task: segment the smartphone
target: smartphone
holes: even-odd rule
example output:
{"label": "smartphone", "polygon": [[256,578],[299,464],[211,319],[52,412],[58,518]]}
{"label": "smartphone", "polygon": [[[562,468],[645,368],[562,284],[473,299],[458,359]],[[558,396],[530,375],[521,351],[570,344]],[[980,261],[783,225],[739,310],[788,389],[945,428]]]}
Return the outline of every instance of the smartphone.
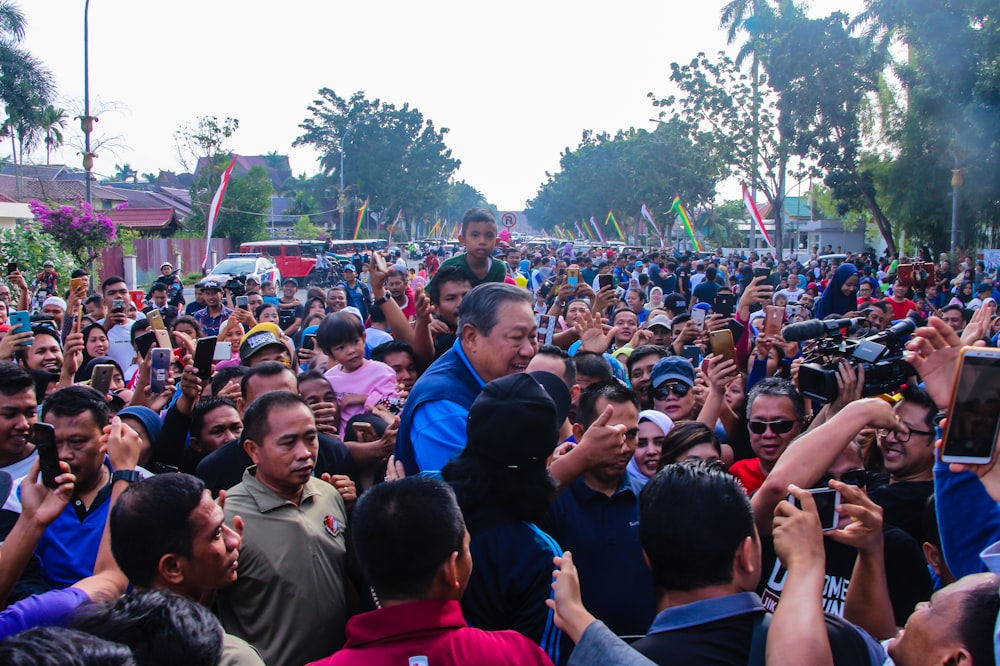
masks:
{"label": "smartphone", "polygon": [[213,362],[217,340],[217,336],[201,337],[197,342],[196,349],[193,362],[196,369],[198,377],[203,380],[211,379]]}
{"label": "smartphone", "polygon": [[140,359],[145,359],[149,353],[150,349],[157,345],[157,337],[154,331],[150,330],[143,333],[135,338],[135,346],[139,354]]}
{"label": "smartphone", "polygon": [[914,268],[913,264],[899,264],[897,268],[896,279],[903,286],[908,288],[914,286],[914,276],[913,278]]}
{"label": "smartphone", "polygon": [[769,278],[771,273],[770,269],[766,267],[755,267],[753,270],[753,277],[755,278],[760,277]]}
{"label": "smartphone", "polygon": [[166,383],[169,376],[171,360],[172,360],[172,350],[165,348],[153,348],[151,356],[150,383],[150,392],[154,394],[160,394],[164,392],[166,388]]}
{"label": "smartphone", "polygon": [[231,343],[227,341],[217,341],[214,348],[213,361],[222,361],[229,360],[232,356]]}
{"label": "smartphone", "polygon": [[923,288],[937,284],[936,268],[935,264],[931,262],[927,262],[923,264],[923,270],[925,274]]}
{"label": "smartphone", "polygon": [[173,347],[172,341],[169,332],[165,329],[157,329],[155,328],[151,330],[155,336],[157,342],[157,346],[168,349]]}
{"label": "smartphone", "polygon": [[[26,311],[10,311],[8,318],[11,333],[22,333],[31,331],[30,318],[30,313]],[[21,344],[21,346],[31,346],[33,343],[32,339]]]}
{"label": "smartphone", "polygon": [[[731,331],[727,328],[710,332],[709,335],[712,353],[722,355],[725,360],[732,360],[735,364],[737,360],[733,337]],[[736,369],[740,368],[737,363]]]}
{"label": "smartphone", "polygon": [[602,289],[606,287],[614,287],[614,276],[610,274],[599,274],[598,279],[599,289]]}
{"label": "smartphone", "polygon": [[94,367],[91,379],[91,387],[98,391],[103,396],[107,396],[110,390],[111,383],[115,366],[112,364],[99,364]]}
{"label": "smartphone", "polygon": [[383,256],[377,252],[373,252],[373,260],[379,272],[387,272],[388,268],[385,260]]}
{"label": "smartphone", "polygon": [[554,332],[555,317],[543,314],[536,314],[537,332],[537,338],[539,346],[547,345],[551,345]]}
{"label": "smartphone", "polygon": [[357,441],[364,442],[373,442],[378,440],[374,427],[371,423],[363,422],[355,422],[352,425]]}
{"label": "smartphone", "polygon": [[241,309],[248,310],[248,296],[237,296],[235,301],[236,303],[236,307]]}
{"label": "smartphone", "polygon": [[952,395],[951,405],[948,412],[947,427],[943,439],[941,461],[947,463],[986,464],[992,460],[1000,423],[1000,394],[996,389],[996,379],[1000,374],[1000,349],[992,348],[967,347],[961,352]]}
{"label": "smartphone", "polygon": [[114,299],[112,303],[112,312],[120,312],[124,311],[125,302],[121,299]]}
{"label": "smartphone", "polygon": [[70,283],[70,292],[76,292],[85,289],[84,282],[82,278],[71,278]]}
{"label": "smartphone", "polygon": [[315,344],[316,334],[306,334],[303,338],[301,348],[311,350],[315,349]]}
{"label": "smartphone", "polygon": [[682,356],[690,361],[695,365],[699,364],[701,360],[701,349],[696,345],[684,345],[682,349]]}
{"label": "smartphone", "polygon": [[54,429],[51,425],[41,422],[36,422],[33,426],[31,439],[37,450],[43,485],[49,488],[55,488],[59,486],[54,479],[61,473]]}
{"label": "smartphone", "polygon": [[773,337],[780,334],[784,318],[785,309],[782,306],[768,305],[765,308],[764,335]]}
{"label": "smartphone", "polygon": [[732,333],[734,340],[740,340],[746,331],[746,327],[742,324],[734,319],[732,319],[727,323],[727,327]]}
{"label": "smartphone", "polygon": [[167,330],[163,321],[161,312],[155,308],[146,313],[146,317],[150,324],[151,329],[156,330]]}
{"label": "smartphone", "polygon": [[734,311],[736,303],[736,295],[732,294],[718,293],[715,298],[715,305],[713,309],[715,313],[720,314],[726,317],[731,317]]}
{"label": "smartphone", "polygon": [[785,310],[785,314],[789,319],[796,316],[800,313],[800,306],[796,305],[790,305],[786,305]]}
{"label": "smartphone", "polygon": [[580,272],[578,268],[568,268],[566,273],[567,277],[567,286],[575,289],[578,285],[580,276]]}
{"label": "smartphone", "polygon": [[262,296],[263,302],[277,306],[278,306],[280,302],[278,296]]}
{"label": "smartphone", "polygon": [[11,261],[13,262],[8,262],[7,267],[7,275],[14,273],[18,271],[18,265],[16,261]]}
{"label": "smartphone", "polygon": [[[823,532],[836,529],[839,518],[836,508],[840,505],[841,499],[840,492],[832,488],[817,488],[807,490],[813,497],[817,510]],[[788,501],[801,509],[801,502],[794,495],[788,494]]]}
{"label": "smartphone", "polygon": [[76,333],[80,333],[82,328],[82,319],[84,315],[84,308],[81,303],[78,307],[75,317],[73,332]]}
{"label": "smartphone", "polygon": [[701,308],[695,308],[691,310],[691,321],[695,323],[699,331],[704,331],[704,325],[707,315],[707,311]]}

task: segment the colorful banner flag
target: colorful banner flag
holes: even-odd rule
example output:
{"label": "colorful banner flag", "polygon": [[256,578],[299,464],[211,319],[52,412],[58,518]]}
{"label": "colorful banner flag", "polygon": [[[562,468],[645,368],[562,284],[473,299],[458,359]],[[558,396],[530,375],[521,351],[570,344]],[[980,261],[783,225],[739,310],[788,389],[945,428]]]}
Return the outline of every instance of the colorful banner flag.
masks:
{"label": "colorful banner flag", "polygon": [[591,226],[594,230],[602,243],[606,242],[605,238],[603,234],[594,217],[592,215],[589,220]]}
{"label": "colorful banner flag", "polygon": [[751,225],[756,223],[768,244],[774,246],[765,227],[763,221],[755,203],[751,197],[750,193],[745,184],[741,184],[742,186],[743,203],[752,219]]}
{"label": "colorful banner flag", "polygon": [[615,218],[612,211],[609,211],[608,215],[604,224],[607,225],[609,221],[614,227],[619,237],[622,242],[626,242],[626,238],[619,224]]}
{"label": "colorful banner flag", "polygon": [[206,221],[206,237],[205,252],[201,266],[203,270],[207,264],[210,248],[210,241],[215,223],[221,208],[221,204],[231,177],[232,171],[235,164],[236,158],[234,157],[227,166],[222,176],[219,186],[214,195],[211,203]]}
{"label": "colorful banner flag", "polygon": [[696,252],[701,252],[700,245],[696,239],[690,219],[680,200],[679,195],[675,195],[672,203],[671,210],[676,212],[680,218],[684,227],[688,233]]}
{"label": "colorful banner flag", "polygon": [[576,240],[583,240],[586,235],[582,229],[578,221],[574,221],[574,225],[576,232],[576,236],[577,236]]}
{"label": "colorful banner flag", "polygon": [[459,226],[458,222],[456,222],[453,227],[451,232],[449,236],[449,238],[453,239],[457,239],[459,235]]}
{"label": "colorful banner flag", "polygon": [[663,235],[659,230],[646,204],[642,202],[640,212],[642,218],[645,219],[652,230],[659,238],[660,248],[664,247],[664,239]]}
{"label": "colorful banner flag", "polygon": [[356,227],[353,235],[352,240],[357,240],[358,234],[362,224],[362,222],[366,213],[369,202],[369,198],[367,196],[364,203],[358,211],[357,218]]}

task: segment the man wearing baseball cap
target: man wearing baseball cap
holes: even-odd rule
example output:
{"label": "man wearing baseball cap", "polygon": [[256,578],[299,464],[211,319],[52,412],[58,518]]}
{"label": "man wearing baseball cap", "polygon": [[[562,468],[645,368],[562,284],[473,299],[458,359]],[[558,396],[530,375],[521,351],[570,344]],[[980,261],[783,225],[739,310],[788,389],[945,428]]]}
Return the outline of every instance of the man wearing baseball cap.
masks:
{"label": "man wearing baseball cap", "polygon": [[204,297],[205,307],[191,315],[200,323],[204,336],[217,336],[223,323],[227,320],[233,311],[222,304],[222,286],[216,280],[204,280],[201,284],[201,291]]}
{"label": "man wearing baseball cap", "polygon": [[353,264],[349,263],[344,265],[343,270],[344,279],[337,285],[343,288],[345,292],[348,304],[358,309],[361,314],[363,321],[367,321],[372,305],[372,295],[367,285],[357,279],[357,273]]}
{"label": "man wearing baseball cap", "polygon": [[[183,292],[183,285],[177,272],[175,272],[172,264],[168,261],[164,261],[160,267],[161,274],[155,279],[154,284],[158,283],[163,284],[167,287],[168,295],[168,304],[178,308],[185,303]],[[152,287],[147,293],[145,297],[146,302],[150,300],[152,296]]]}
{"label": "man wearing baseball cap", "polygon": [[297,299],[298,283],[294,278],[285,278],[281,285],[282,295],[279,301],[279,325],[285,335],[292,337],[298,332],[304,316],[304,305]]}

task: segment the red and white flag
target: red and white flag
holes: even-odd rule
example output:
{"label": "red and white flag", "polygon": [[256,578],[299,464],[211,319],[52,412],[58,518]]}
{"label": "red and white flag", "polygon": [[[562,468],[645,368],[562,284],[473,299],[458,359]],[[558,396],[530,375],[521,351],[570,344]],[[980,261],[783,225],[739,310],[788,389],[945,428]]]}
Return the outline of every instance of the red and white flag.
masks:
{"label": "red and white flag", "polygon": [[215,222],[218,216],[223,198],[229,182],[236,159],[235,156],[230,162],[224,172],[219,186],[214,196],[209,209],[206,221],[206,229],[205,252],[201,266],[203,270],[207,264],[210,248],[210,242]]}
{"label": "red and white flag", "polygon": [[751,217],[758,227],[769,245],[774,246],[765,227],[759,212],[755,203],[751,197],[750,193],[745,184],[742,185],[743,202]]}

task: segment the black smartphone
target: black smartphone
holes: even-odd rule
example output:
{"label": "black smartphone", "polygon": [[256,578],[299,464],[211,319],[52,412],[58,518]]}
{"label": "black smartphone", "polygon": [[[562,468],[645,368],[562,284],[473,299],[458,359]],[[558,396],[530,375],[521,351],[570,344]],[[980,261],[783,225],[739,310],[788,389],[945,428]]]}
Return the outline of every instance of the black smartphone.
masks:
{"label": "black smartphone", "polygon": [[149,330],[136,337],[135,341],[135,345],[141,359],[145,359],[148,355],[149,351],[157,342],[157,336],[154,330]]}
{"label": "black smartphone", "polygon": [[100,393],[102,397],[107,396],[110,390],[111,383],[115,366],[112,364],[99,364],[94,367],[91,379],[91,387]]}
{"label": "black smartphone", "polygon": [[732,316],[736,303],[736,295],[732,294],[718,293],[715,298],[715,305],[713,309],[715,313],[728,317]]}
{"label": "black smartphone", "polygon": [[698,345],[684,345],[682,349],[682,356],[690,361],[695,365],[699,364],[701,360],[701,351]]}
{"label": "black smartphone", "polygon": [[753,274],[754,278],[761,277],[768,278],[771,273],[770,269],[766,267],[755,267],[753,270]]}
{"label": "black smartphone", "polygon": [[602,289],[606,287],[614,287],[614,276],[610,274],[599,274],[598,279],[599,289]]}
{"label": "black smartphone", "polygon": [[739,341],[742,337],[746,330],[746,327],[742,324],[734,319],[732,319],[728,322],[727,326],[732,333],[734,341]]}
{"label": "black smartphone", "polygon": [[316,334],[307,334],[303,336],[303,341],[301,347],[303,349],[311,350],[315,348],[315,344]]}
{"label": "black smartphone", "polygon": [[7,267],[7,275],[14,273],[18,271],[18,265],[16,261],[11,261],[13,262],[8,262]]}
{"label": "black smartphone", "polygon": [[213,361],[217,339],[216,335],[198,339],[193,362],[199,378],[203,380],[207,380],[211,378]]}
{"label": "black smartphone", "polygon": [[47,487],[55,489],[58,485],[55,480],[61,472],[59,461],[58,450],[53,426],[42,422],[36,422],[33,426],[32,441],[37,451],[43,484]]}
{"label": "black smartphone", "polygon": [[[823,532],[836,529],[839,516],[837,512],[837,508],[842,500],[839,491],[832,488],[817,488],[807,490],[813,497],[817,510]],[[797,498],[790,494],[787,500],[801,510],[801,503]]]}
{"label": "black smartphone", "polygon": [[236,307],[244,310],[248,309],[248,296],[237,296],[235,301]]}

